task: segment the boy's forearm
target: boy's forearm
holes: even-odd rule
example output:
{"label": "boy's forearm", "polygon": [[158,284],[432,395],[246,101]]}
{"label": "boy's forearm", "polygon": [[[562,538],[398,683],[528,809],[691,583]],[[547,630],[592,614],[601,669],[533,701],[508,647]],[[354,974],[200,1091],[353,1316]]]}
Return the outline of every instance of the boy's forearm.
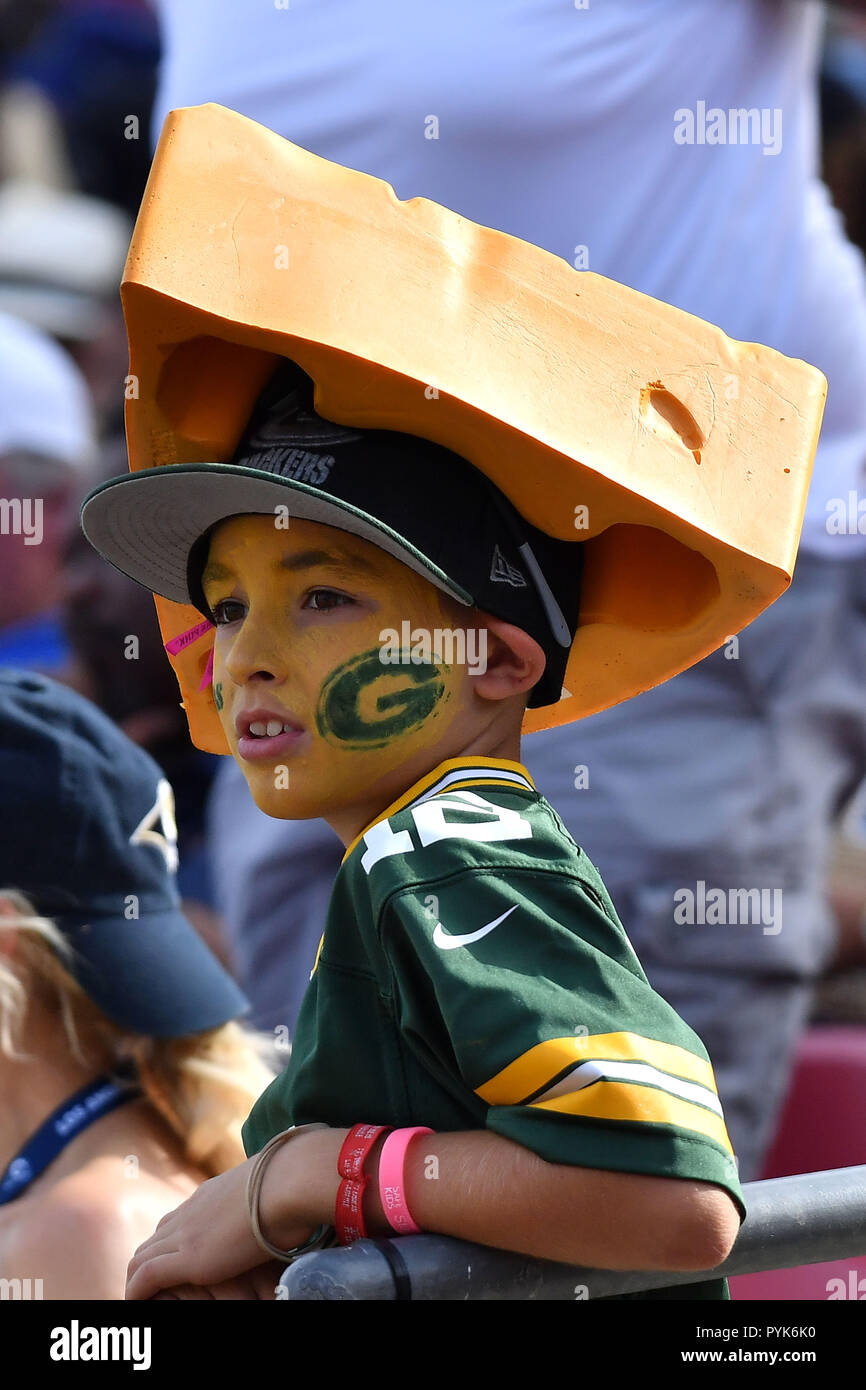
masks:
{"label": "boy's forearm", "polygon": [[[524,1147],[486,1130],[419,1135],[410,1145],[405,1162],[405,1192],[410,1211],[421,1229],[547,1259],[597,1268],[680,1270],[715,1268],[726,1257],[739,1229],[739,1214],[724,1190],[711,1184],[547,1163]],[[338,1185],[337,1157],[349,1129],[330,1129],[299,1136],[274,1154],[262,1191],[263,1222],[272,1240],[280,1243],[280,1232],[297,1227],[299,1205],[309,1222],[333,1224]],[[391,1236],[374,1181],[368,1186],[364,1206],[368,1232],[373,1237]],[[376,1172],[380,1142],[371,1154],[367,1171]]]}

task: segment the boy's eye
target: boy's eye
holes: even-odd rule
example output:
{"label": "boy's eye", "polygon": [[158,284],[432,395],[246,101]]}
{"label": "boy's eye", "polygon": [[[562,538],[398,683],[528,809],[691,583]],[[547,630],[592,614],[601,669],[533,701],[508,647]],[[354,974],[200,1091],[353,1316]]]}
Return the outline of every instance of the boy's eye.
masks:
{"label": "boy's eye", "polygon": [[[350,596],[325,588],[316,588],[307,594],[304,606],[310,607],[314,611],[330,611],[337,607],[355,602]],[[211,609],[217,626],[229,625],[243,615],[244,605],[239,600],[223,599],[212,605]],[[240,611],[233,616],[225,611],[232,609]]]}
{"label": "boy's eye", "polygon": [[220,626],[237,620],[235,618],[227,617],[223,618],[221,615],[226,608],[232,608],[243,609],[243,605],[239,601],[230,599],[225,599],[219,601],[211,607],[216,625]]}
{"label": "boy's eye", "polygon": [[[342,604],[351,604],[354,600],[342,593],[324,588],[318,588],[310,591],[307,597],[309,601],[318,598],[318,602],[310,604],[314,611],[328,611]],[[321,602],[323,595],[325,601]],[[328,601],[335,600],[335,602]]]}

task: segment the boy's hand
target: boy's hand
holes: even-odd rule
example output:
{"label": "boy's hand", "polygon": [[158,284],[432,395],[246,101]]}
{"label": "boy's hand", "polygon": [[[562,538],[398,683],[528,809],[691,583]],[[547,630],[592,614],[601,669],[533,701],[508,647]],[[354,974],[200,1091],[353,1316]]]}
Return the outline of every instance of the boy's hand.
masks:
{"label": "boy's hand", "polygon": [[[189,1286],[199,1287],[206,1298],[205,1288],[216,1288],[260,1268],[267,1257],[252,1235],[247,1207],[246,1189],[253,1158],[205,1182],[186,1200],[160,1220],[153,1236],[137,1248],[127,1269],[126,1300],[149,1300],[164,1290],[172,1290],[171,1297],[190,1297]],[[286,1231],[283,1249],[304,1243],[316,1228],[306,1222]],[[269,1238],[274,1239],[266,1223],[262,1223]],[[238,1295],[221,1293],[212,1296],[233,1297]],[[280,1262],[267,1261],[268,1268]],[[293,1142],[300,1147],[301,1136]]]}

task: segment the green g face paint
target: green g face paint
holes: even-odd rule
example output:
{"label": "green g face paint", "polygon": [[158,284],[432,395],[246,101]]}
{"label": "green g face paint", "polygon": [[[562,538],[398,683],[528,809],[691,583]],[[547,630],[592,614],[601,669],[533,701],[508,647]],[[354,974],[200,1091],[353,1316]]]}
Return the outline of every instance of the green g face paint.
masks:
{"label": "green g face paint", "polygon": [[[322,688],[316,713],[317,728],[323,738],[342,747],[361,750],[381,748],[395,739],[416,729],[425,722],[446,694],[446,666],[429,662],[397,667],[383,665],[380,647],[375,647],[338,666],[327,678]],[[375,685],[385,679],[388,683],[379,695],[375,695]],[[400,677],[402,688],[393,689],[395,677]],[[362,704],[369,710],[372,703],[376,714],[365,713]]]}
{"label": "green g face paint", "polygon": [[222,711],[224,704],[222,682],[215,682],[213,688],[214,696],[214,700],[217,711]]}

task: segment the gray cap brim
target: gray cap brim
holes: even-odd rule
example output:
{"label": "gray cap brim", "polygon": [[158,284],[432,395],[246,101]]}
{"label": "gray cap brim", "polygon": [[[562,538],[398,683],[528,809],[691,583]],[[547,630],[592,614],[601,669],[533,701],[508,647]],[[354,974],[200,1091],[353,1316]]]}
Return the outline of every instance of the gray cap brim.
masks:
{"label": "gray cap brim", "polygon": [[80,516],[82,529],[90,544],[117,569],[154,593],[182,604],[195,603],[188,586],[187,568],[190,551],[203,534],[219,522],[235,515],[258,514],[278,515],[278,508],[288,508],[289,515],[347,531],[379,547],[463,604],[472,604],[472,596],[406,539],[369,514],[301,482],[265,475],[261,471],[231,464],[193,463],[150,468],[102,482],[83,500]]}

